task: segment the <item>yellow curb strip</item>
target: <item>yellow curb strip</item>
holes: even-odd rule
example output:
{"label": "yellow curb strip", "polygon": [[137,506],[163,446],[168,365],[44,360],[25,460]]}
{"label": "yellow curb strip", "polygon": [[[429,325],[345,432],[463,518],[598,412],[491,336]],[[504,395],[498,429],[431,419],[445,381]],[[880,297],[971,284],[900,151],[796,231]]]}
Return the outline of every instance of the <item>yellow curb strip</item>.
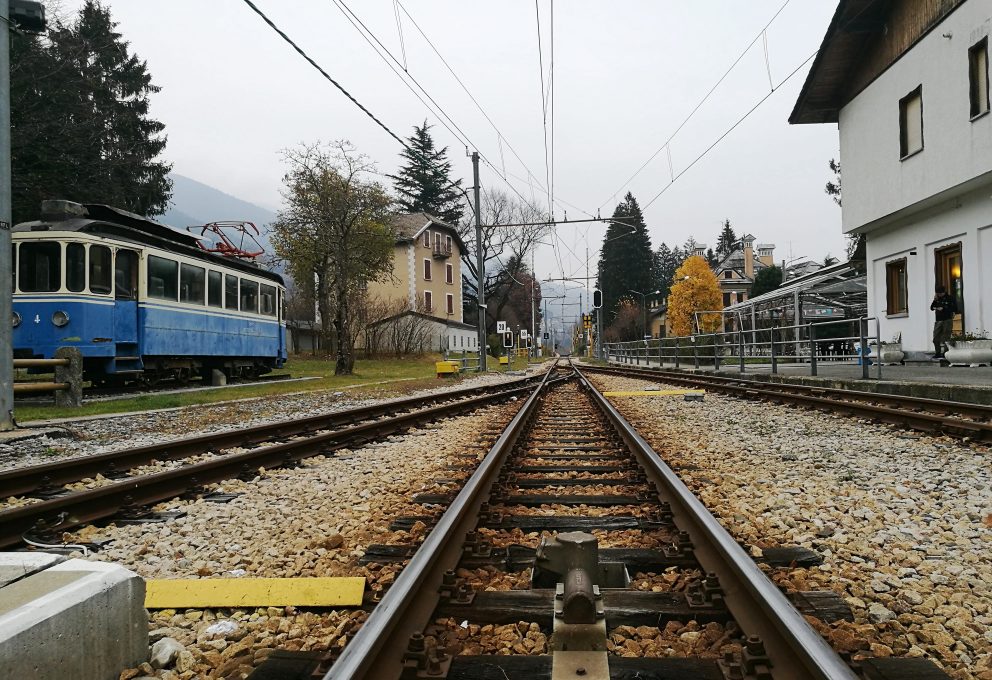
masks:
{"label": "yellow curb strip", "polygon": [[228,578],[206,579],[158,579],[146,581],[145,608],[152,609],[208,608],[217,607],[306,606],[315,607],[342,606],[361,606],[365,583],[365,577],[328,577],[324,578]]}

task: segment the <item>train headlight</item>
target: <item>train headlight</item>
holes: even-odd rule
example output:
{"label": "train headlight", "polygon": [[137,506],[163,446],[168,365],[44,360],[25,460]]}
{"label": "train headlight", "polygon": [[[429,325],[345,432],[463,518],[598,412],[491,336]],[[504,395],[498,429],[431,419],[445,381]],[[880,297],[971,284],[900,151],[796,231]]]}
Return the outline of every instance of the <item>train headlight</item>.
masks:
{"label": "train headlight", "polygon": [[69,315],[64,311],[59,310],[53,313],[52,318],[52,323],[58,327],[62,327],[66,326],[69,322]]}
{"label": "train headlight", "polygon": [[12,324],[13,328],[18,328],[22,321],[21,315],[16,311],[12,311]]}

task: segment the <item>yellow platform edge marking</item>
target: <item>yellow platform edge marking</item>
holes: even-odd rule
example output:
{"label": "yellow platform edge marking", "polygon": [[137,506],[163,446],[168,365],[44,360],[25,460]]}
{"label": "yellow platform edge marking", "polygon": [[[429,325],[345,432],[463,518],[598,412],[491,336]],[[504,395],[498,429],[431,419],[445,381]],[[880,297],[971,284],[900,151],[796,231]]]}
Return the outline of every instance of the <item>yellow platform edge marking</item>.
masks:
{"label": "yellow platform edge marking", "polygon": [[646,391],[626,391],[604,392],[603,395],[607,397],[644,396],[667,396],[704,395],[706,390],[648,390]]}
{"label": "yellow platform edge marking", "polygon": [[233,578],[201,579],[155,579],[146,581],[145,607],[149,609],[228,607],[298,606],[322,607],[333,606],[345,607],[361,605],[365,584],[365,577],[328,577],[324,578]]}

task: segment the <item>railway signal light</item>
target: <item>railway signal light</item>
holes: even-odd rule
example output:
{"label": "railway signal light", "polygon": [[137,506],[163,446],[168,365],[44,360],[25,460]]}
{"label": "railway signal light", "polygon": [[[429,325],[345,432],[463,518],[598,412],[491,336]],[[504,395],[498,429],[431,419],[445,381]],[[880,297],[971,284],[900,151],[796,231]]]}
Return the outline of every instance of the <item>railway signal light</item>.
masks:
{"label": "railway signal light", "polygon": [[502,333],[503,343],[503,348],[513,348],[513,335],[512,331],[505,331]]}
{"label": "railway signal light", "polygon": [[593,308],[598,309],[602,307],[603,302],[602,295],[602,291],[598,289],[594,289],[593,294]]}

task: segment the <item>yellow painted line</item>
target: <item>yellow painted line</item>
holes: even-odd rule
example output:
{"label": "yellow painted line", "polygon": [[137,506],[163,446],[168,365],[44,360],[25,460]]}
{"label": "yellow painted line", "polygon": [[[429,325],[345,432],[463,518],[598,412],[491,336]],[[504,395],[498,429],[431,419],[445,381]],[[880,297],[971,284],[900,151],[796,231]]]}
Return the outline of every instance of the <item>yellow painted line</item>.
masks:
{"label": "yellow painted line", "polygon": [[604,396],[609,397],[642,396],[683,396],[687,395],[692,396],[705,394],[705,390],[647,390],[645,391],[627,391],[603,392]]}
{"label": "yellow painted line", "polygon": [[365,582],[364,577],[322,578],[254,578],[200,579],[163,579],[146,581],[145,607],[149,609],[200,608],[218,607],[305,606],[321,607],[332,606],[357,606],[361,605]]}

